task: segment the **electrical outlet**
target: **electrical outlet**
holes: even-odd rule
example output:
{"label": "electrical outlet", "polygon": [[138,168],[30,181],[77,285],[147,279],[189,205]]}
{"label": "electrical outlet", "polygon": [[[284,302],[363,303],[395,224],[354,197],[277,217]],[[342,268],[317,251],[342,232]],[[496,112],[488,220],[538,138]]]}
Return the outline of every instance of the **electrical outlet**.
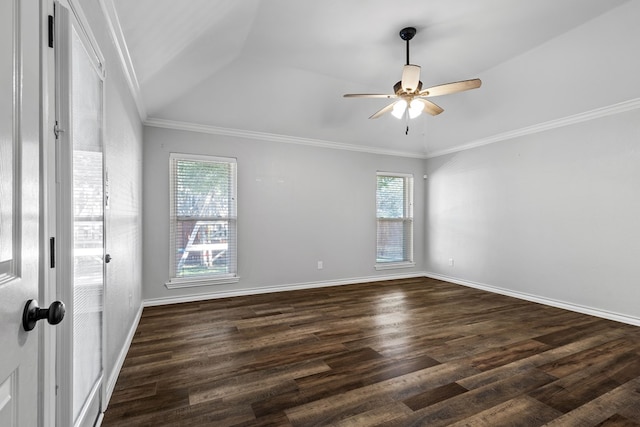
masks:
{"label": "electrical outlet", "polygon": [[317,264],[317,269],[319,270],[323,269],[323,261],[318,261]]}
{"label": "electrical outlet", "polygon": [[455,259],[451,258],[449,260],[449,266],[453,267],[454,265],[454,260]]}

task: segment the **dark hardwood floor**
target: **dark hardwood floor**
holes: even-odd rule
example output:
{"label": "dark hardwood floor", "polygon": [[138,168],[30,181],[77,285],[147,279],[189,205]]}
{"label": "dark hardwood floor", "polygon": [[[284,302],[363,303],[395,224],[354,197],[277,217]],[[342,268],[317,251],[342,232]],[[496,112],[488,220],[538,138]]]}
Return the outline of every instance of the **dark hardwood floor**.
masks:
{"label": "dark hardwood floor", "polygon": [[103,426],[303,426],[326,425],[351,426],[538,426],[640,426],[640,328],[430,279],[410,279],[214,300],[145,308],[105,416]]}

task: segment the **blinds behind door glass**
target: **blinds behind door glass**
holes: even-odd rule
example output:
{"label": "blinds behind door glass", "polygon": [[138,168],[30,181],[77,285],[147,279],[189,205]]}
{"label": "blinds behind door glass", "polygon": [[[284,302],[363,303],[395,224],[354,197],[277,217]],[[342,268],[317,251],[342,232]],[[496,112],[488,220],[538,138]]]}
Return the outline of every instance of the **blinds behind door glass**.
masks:
{"label": "blinds behind door glass", "polygon": [[206,276],[236,276],[236,198],[235,194],[236,164],[232,159],[218,161],[186,158],[172,158],[172,209],[171,218],[172,226],[174,278],[196,278]]}
{"label": "blinds behind door glass", "polygon": [[102,326],[104,273],[103,260],[104,249],[103,220],[103,172],[102,129],[102,82],[74,28],[72,32],[72,123],[73,167],[73,306],[73,419],[76,420],[87,403],[102,374]]}

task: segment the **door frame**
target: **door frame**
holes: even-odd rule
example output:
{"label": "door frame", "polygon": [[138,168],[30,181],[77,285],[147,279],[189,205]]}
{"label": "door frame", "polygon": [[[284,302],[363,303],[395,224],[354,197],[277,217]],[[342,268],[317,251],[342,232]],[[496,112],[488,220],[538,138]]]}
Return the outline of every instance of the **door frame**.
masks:
{"label": "door frame", "polygon": [[[49,43],[49,16],[54,16],[54,0],[40,0],[41,56],[40,78],[41,82],[41,178],[42,182],[41,197],[41,281],[40,298],[44,301],[54,301],[57,295],[55,262],[52,266],[52,256],[56,256],[50,241],[56,237],[55,216],[56,175],[55,160],[56,141],[54,132],[55,120],[55,55],[54,50]],[[41,346],[39,366],[41,374],[39,386],[41,390],[39,401],[40,423],[43,427],[55,427],[56,415],[56,343],[57,337],[55,328],[43,328],[45,332],[41,336]]]}

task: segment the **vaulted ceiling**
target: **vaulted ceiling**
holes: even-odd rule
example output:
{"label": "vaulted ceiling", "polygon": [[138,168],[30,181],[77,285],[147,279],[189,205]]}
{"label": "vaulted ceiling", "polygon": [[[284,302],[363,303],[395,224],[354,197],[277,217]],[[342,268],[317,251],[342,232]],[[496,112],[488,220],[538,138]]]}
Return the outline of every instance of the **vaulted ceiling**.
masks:
{"label": "vaulted ceiling", "polygon": [[[585,46],[570,40],[572,31],[624,4],[630,0],[278,0],[111,0],[116,24],[120,26],[139,90],[139,101],[148,119],[183,122],[219,128],[279,135],[423,155],[450,150],[476,139],[601,106],[586,99],[578,106],[561,104],[574,90],[560,71],[556,83],[552,74],[573,62],[588,66],[591,40],[584,40]],[[399,80],[405,60],[405,44],[397,34],[405,26],[416,26],[418,33],[411,42],[411,62],[422,67],[421,79],[424,87],[477,77],[484,81],[480,89],[432,99],[446,111],[438,116],[422,116],[409,122],[409,134],[405,135],[405,122],[388,115],[372,121],[367,118],[390,101],[383,99],[345,99],[342,94],[356,92],[391,93],[393,84]],[[557,62],[518,64],[520,57],[536,58],[536,50],[564,36],[573,48],[553,60]],[[520,106],[520,113],[511,111]]]}

